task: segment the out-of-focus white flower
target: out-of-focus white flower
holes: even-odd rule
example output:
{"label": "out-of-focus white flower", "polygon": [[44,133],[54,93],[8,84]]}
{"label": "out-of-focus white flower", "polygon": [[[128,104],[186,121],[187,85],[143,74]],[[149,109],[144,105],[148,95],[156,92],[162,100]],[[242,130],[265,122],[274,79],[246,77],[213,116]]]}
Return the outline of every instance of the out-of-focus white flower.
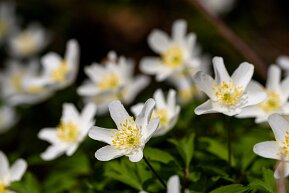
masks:
{"label": "out-of-focus white flower", "polygon": [[0,42],[1,42],[7,37],[15,33],[17,27],[16,24],[16,17],[14,12],[15,10],[15,5],[11,2],[1,2],[0,5]]}
{"label": "out-of-focus white flower", "polygon": [[289,114],[289,105],[288,101],[289,95],[289,76],[281,82],[280,83],[281,75],[281,70],[278,66],[272,65],[271,65],[268,72],[266,88],[263,88],[259,83],[255,82],[253,83],[260,89],[258,90],[262,89],[267,93],[267,97],[266,100],[259,104],[251,106],[244,108],[240,114],[236,116],[240,118],[252,117],[256,117],[255,122],[257,123],[266,122],[270,114],[276,113],[285,115]]}
{"label": "out-of-focus white flower", "polygon": [[4,133],[5,132],[10,128],[17,122],[17,118],[16,113],[14,109],[14,108],[7,106],[4,106],[0,107],[0,134]]}
{"label": "out-of-focus white flower", "polygon": [[0,75],[1,94],[3,99],[10,105],[31,104],[37,103],[42,101],[51,95],[53,93],[48,89],[44,88],[38,81],[39,75],[38,64],[35,60],[31,60],[28,64],[21,64],[16,61],[9,61],[6,66],[7,66],[6,70],[2,73]]}
{"label": "out-of-focus white flower", "polygon": [[[156,131],[153,136],[160,136],[165,134],[173,128],[177,122],[180,111],[180,106],[176,105],[176,94],[175,90],[170,90],[168,94],[167,100],[165,99],[163,91],[159,88],[154,94],[154,98],[156,102],[156,106],[152,114],[152,119],[159,117],[160,120],[158,129]],[[136,105],[131,108],[131,110],[134,114],[135,115],[139,115],[144,106],[145,105],[141,103]]]}
{"label": "out-of-focus white flower", "polygon": [[[267,158],[275,159],[279,160],[284,161],[284,168],[285,166],[284,173],[284,177],[288,176],[289,174],[289,124],[281,115],[275,114],[273,114],[269,116],[268,121],[274,133],[276,141],[267,141],[256,144],[253,149],[254,153],[255,153],[260,156]],[[275,179],[276,178],[280,178],[279,172],[279,168],[281,164],[280,163],[274,174]]]}
{"label": "out-of-focus white flower", "polygon": [[126,104],[131,103],[136,96],[143,88],[147,86],[150,81],[148,77],[141,75],[135,77],[133,76],[134,66],[132,62],[124,57],[117,58],[115,52],[108,52],[108,59],[104,65],[95,63],[85,68],[85,72],[89,78],[89,80],[85,81],[83,85],[79,87],[77,91],[79,95],[84,97],[85,101],[94,102],[98,107],[98,114],[104,113],[108,111],[108,105],[111,101],[115,100],[119,100]]}
{"label": "out-of-focus white flower", "polygon": [[232,10],[234,6],[236,0],[201,0],[200,2],[211,12],[214,14],[221,14],[226,13]]}
{"label": "out-of-focus white flower", "polygon": [[36,24],[31,24],[24,30],[19,32],[13,36],[9,39],[9,45],[10,51],[12,56],[21,57],[30,57],[40,52],[47,45],[49,40],[47,32],[40,25]]}
{"label": "out-of-focus white flower", "polygon": [[27,164],[25,160],[21,159],[16,160],[12,166],[10,168],[8,160],[6,156],[3,152],[0,151],[0,192],[3,193],[15,193],[14,191],[10,190],[9,191],[9,186],[10,186],[12,182],[20,181],[25,172],[27,168]]}
{"label": "out-of-focus white flower", "polygon": [[213,78],[201,71],[197,72],[194,77],[196,85],[200,89],[208,95],[211,98],[195,109],[195,113],[198,115],[202,114],[220,112],[226,115],[231,116],[237,115],[241,112],[244,107],[257,104],[261,102],[266,99],[266,94],[255,84],[249,83],[252,77],[254,69],[253,65],[246,62],[240,64],[231,77],[229,75],[226,69],[222,57],[213,57],[213,65],[215,76],[215,81]]}
{"label": "out-of-focus white flower", "polygon": [[187,23],[183,20],[178,20],[174,22],[172,29],[172,39],[169,38],[167,34],[159,30],[155,30],[149,35],[148,40],[149,45],[153,51],[160,55],[160,57],[147,57],[143,58],[140,64],[140,67],[142,71],[148,74],[155,75],[158,81],[162,81],[175,74],[186,74],[190,70],[198,68],[200,65],[200,59],[195,55],[196,49],[196,37],[194,33],[186,34]]}
{"label": "out-of-focus white flower", "polygon": [[55,89],[61,89],[70,85],[75,81],[78,72],[79,64],[79,54],[80,54],[78,42],[76,40],[72,39],[67,42],[66,50],[64,58],[63,58],[56,53],[49,53],[42,57],[42,64],[44,69],[43,76],[43,84]]}
{"label": "out-of-focus white flower", "polygon": [[40,131],[38,135],[40,139],[48,141],[52,145],[47,148],[45,152],[41,154],[42,159],[47,160],[52,160],[60,156],[61,154],[66,153],[67,156],[71,156],[77,149],[80,144],[85,138],[89,130],[95,123],[94,118],[96,111],[96,106],[93,104],[87,104],[81,113],[79,113],[73,104],[63,104],[63,110],[61,120],[59,125],[55,128],[45,128]]}
{"label": "out-of-focus white flower", "polygon": [[282,55],[284,56],[279,56],[277,59],[277,63],[281,68],[285,70],[288,75],[289,73],[289,56],[288,56]]}
{"label": "out-of-focus white flower", "polygon": [[[171,176],[168,181],[167,184],[167,193],[181,193],[181,187],[179,177],[176,175],[172,176]],[[141,191],[138,193],[148,193],[145,191]],[[185,193],[189,193],[189,190],[185,190]]]}
{"label": "out-of-focus white flower", "polygon": [[118,100],[114,101],[109,104],[109,108],[110,114],[118,129],[108,129],[95,126],[90,129],[89,133],[89,137],[95,140],[101,141],[110,144],[103,147],[96,151],[95,156],[98,160],[103,161],[108,161],[119,157],[124,155],[129,157],[130,162],[136,162],[140,161],[143,157],[143,150],[146,144],[153,135],[157,128],[159,123],[159,118],[154,119],[150,120],[155,103],[154,99],[148,99],[145,104],[140,114],[135,119],[129,115],[123,105]]}

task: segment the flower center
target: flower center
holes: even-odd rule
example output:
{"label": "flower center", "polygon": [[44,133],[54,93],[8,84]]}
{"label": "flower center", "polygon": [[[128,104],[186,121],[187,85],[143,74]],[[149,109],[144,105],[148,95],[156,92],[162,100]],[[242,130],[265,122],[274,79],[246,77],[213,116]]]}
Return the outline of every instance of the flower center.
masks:
{"label": "flower center", "polygon": [[12,74],[10,81],[12,85],[13,88],[18,92],[22,91],[22,77],[21,73],[15,73],[17,74]]}
{"label": "flower center", "polygon": [[29,86],[27,89],[28,92],[34,94],[41,93],[39,92],[43,91],[42,87],[38,86]]}
{"label": "flower center", "polygon": [[125,122],[120,124],[121,128],[116,132],[114,134],[112,142],[112,146],[113,146],[118,150],[124,150],[129,152],[138,147],[142,136],[141,132],[139,131],[132,117],[131,118],[126,120]]}
{"label": "flower center", "polygon": [[152,115],[152,119],[159,117],[160,119],[160,124],[161,126],[165,126],[168,125],[169,121],[169,114],[167,109],[163,108],[159,109],[157,109],[153,111]]}
{"label": "flower center", "polygon": [[228,82],[230,83],[224,82],[220,83],[222,84],[216,85],[215,85],[213,89],[215,90],[216,101],[223,105],[228,106],[235,106],[241,102],[243,94],[244,94],[243,89],[242,87],[238,86],[237,86],[231,81]]}
{"label": "flower center", "polygon": [[181,48],[177,47],[174,47],[170,48],[163,53],[161,57],[162,60],[165,65],[171,68],[176,68],[182,65],[184,61],[184,58],[183,53]]}
{"label": "flower center", "polygon": [[190,87],[192,88],[181,89],[179,92],[179,95],[183,101],[190,101],[194,95],[196,95],[198,91],[196,87],[194,86]]}
{"label": "flower center", "polygon": [[6,192],[6,188],[3,182],[0,181],[0,193],[5,193]]}
{"label": "flower center", "polygon": [[79,134],[79,130],[77,126],[73,123],[71,122],[63,123],[64,122],[60,123],[58,127],[57,128],[57,134],[58,138],[65,142],[75,142],[78,138]]}
{"label": "flower center", "polygon": [[35,43],[33,39],[30,34],[29,34],[25,32],[23,33],[19,36],[19,48],[22,53],[27,54],[28,54],[34,51],[35,49]]}
{"label": "flower center", "polygon": [[102,90],[114,89],[114,88],[118,87],[119,83],[120,85],[120,80],[119,76],[115,73],[108,73],[102,76],[104,77],[98,82],[98,87]]}
{"label": "flower center", "polygon": [[56,82],[63,82],[66,78],[68,71],[68,66],[64,60],[56,69],[52,70],[51,75],[52,80]]}
{"label": "flower center", "polygon": [[260,108],[261,107],[263,111],[268,112],[273,112],[280,108],[281,106],[281,101],[280,96],[277,92],[271,91],[267,91],[266,94],[267,92],[267,97],[265,101],[260,104]]}
{"label": "flower center", "polygon": [[3,19],[1,20],[0,18],[0,32],[1,36],[5,34],[7,30],[7,26],[5,21]]}
{"label": "flower center", "polygon": [[289,132],[287,131],[286,130],[285,141],[281,143],[277,141],[277,143],[280,147],[280,153],[277,153],[277,155],[286,160],[289,160]]}

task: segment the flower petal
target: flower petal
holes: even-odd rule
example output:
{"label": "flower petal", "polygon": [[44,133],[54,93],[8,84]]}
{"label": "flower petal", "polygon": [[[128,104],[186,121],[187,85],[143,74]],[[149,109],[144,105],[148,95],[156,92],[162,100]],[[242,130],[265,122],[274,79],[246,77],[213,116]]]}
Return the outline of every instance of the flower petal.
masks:
{"label": "flower petal", "polygon": [[79,113],[75,106],[71,103],[66,103],[64,104],[63,105],[63,114],[61,118],[61,121],[65,122],[72,121],[78,123],[79,123],[80,114]]}
{"label": "flower petal", "polygon": [[166,107],[166,103],[163,91],[160,89],[159,89],[155,91],[153,95],[154,98],[156,103],[156,108],[159,109],[164,108]]}
{"label": "flower petal", "polygon": [[260,103],[264,101],[265,100],[267,96],[262,87],[259,83],[255,81],[251,81],[248,85],[246,90],[247,92],[247,101],[246,106],[255,105]]}
{"label": "flower petal", "polygon": [[286,70],[288,70],[289,68],[289,56],[287,56],[283,55],[285,56],[280,56],[277,58],[277,62],[280,66],[282,68]]}
{"label": "flower petal", "polygon": [[272,129],[274,133],[276,140],[281,143],[284,142],[285,142],[285,136],[288,135],[289,131],[289,124],[286,119],[284,119],[281,115],[277,114],[273,114],[269,116],[268,121],[268,122]]}
{"label": "flower petal", "polygon": [[79,57],[79,47],[78,42],[74,39],[72,39],[67,42],[65,57],[64,57],[66,61],[69,66],[70,69],[72,69],[77,72],[78,71]]}
{"label": "flower petal", "polygon": [[147,126],[146,125],[145,129],[143,128],[142,132],[144,140],[145,139],[144,141],[146,144],[155,133],[157,131],[159,124],[159,120],[160,122],[159,118],[154,118],[156,119],[151,120]]}
{"label": "flower petal", "polygon": [[112,102],[108,105],[109,107],[109,111],[111,116],[118,128],[119,129],[121,128],[120,124],[123,123],[125,123],[126,120],[130,119],[130,117],[126,110],[122,104],[119,100],[116,100]]}
{"label": "flower petal", "polygon": [[180,193],[181,188],[180,187],[180,181],[178,176],[177,175],[173,175],[175,176],[170,177],[167,183],[167,191],[168,189],[167,193]]}
{"label": "flower petal", "polygon": [[0,167],[0,179],[9,174],[9,163],[7,158],[5,154],[1,151],[0,152],[0,164],[1,162]]}
{"label": "flower petal", "polygon": [[236,116],[238,118],[245,118],[256,117],[263,116],[264,114],[262,110],[262,109],[257,106],[250,106],[243,108],[241,113]]}
{"label": "flower petal", "polygon": [[113,134],[118,131],[115,129],[108,129],[95,126],[93,126],[89,131],[89,137],[95,140],[104,142],[110,144],[112,143],[113,135]]}
{"label": "flower petal", "polygon": [[48,141],[48,142],[53,144],[58,142],[59,140],[57,136],[57,132],[55,128],[44,128],[43,130],[42,128],[38,134],[38,138],[42,140]]}
{"label": "flower petal", "polygon": [[253,65],[246,62],[242,62],[239,67],[233,73],[231,78],[234,83],[238,86],[240,86],[244,88],[246,88],[251,79],[253,75],[254,70],[254,66]]}
{"label": "flower petal", "polygon": [[280,170],[282,170],[283,176],[281,177],[287,178],[285,177],[289,176],[289,162],[286,162],[282,161],[284,162],[281,161],[278,165],[274,173],[274,176],[276,179],[280,179],[281,178],[280,174]]}
{"label": "flower petal", "polygon": [[140,114],[137,116],[135,121],[137,125],[141,130],[146,127],[151,117],[151,115],[155,105],[155,101],[151,98],[146,101]]}
{"label": "flower petal", "polygon": [[213,89],[216,84],[215,80],[213,78],[201,71],[198,71],[194,76],[194,80],[197,87],[208,95],[210,98],[214,100],[216,98],[215,96],[214,89]]}
{"label": "flower petal", "polygon": [[217,111],[213,109],[213,105],[211,100],[207,100],[206,102],[202,104],[197,107],[196,108],[194,111],[196,115],[199,115],[211,113],[216,113]]}
{"label": "flower petal", "polygon": [[163,52],[167,50],[171,43],[168,36],[165,32],[158,30],[153,30],[149,36],[148,39],[148,43],[152,50],[156,52],[157,53],[162,54]]}
{"label": "flower petal", "polygon": [[283,97],[287,100],[288,100],[289,94],[289,85],[288,87],[289,83],[289,76],[287,76],[281,83],[281,91],[283,95]]}
{"label": "flower petal", "polygon": [[131,111],[135,116],[136,117],[140,114],[143,108],[144,104],[143,103],[139,103],[131,107],[130,111],[131,109]]}
{"label": "flower petal", "polygon": [[231,79],[224,64],[223,58],[221,57],[214,57],[212,63],[213,61],[213,66],[215,75],[215,79],[217,83],[217,84],[221,84],[224,80],[224,82],[228,82],[230,79],[231,81]]}
{"label": "flower petal", "polygon": [[268,90],[279,91],[280,91],[280,86],[281,74],[281,70],[278,66],[274,65],[271,65],[269,68],[267,78],[266,87]]}
{"label": "flower petal", "polygon": [[27,168],[27,164],[25,160],[21,159],[19,159],[11,166],[10,173],[10,182],[19,181],[21,179]]}
{"label": "flower petal", "polygon": [[64,153],[65,149],[64,147],[58,144],[56,145],[52,145],[48,147],[45,151],[45,152],[42,153],[41,156],[42,159],[47,161],[52,160],[60,156],[60,155]]}
{"label": "flower petal", "polygon": [[276,141],[267,141],[265,142],[257,143],[253,148],[254,153],[260,156],[267,158],[276,159],[280,159],[280,155],[277,154],[280,152],[280,147],[281,146],[277,145]]}
{"label": "flower petal", "polygon": [[172,110],[174,110],[176,107],[176,91],[172,89],[170,89],[168,95],[167,101],[168,107]]}
{"label": "flower petal", "polygon": [[96,159],[98,159],[100,161],[108,161],[119,157],[123,155],[124,154],[120,151],[115,149],[113,146],[112,146],[109,145],[105,146],[97,150],[95,154]]}
{"label": "flower petal", "polygon": [[143,152],[141,148],[137,148],[139,149],[134,150],[132,154],[128,155],[130,161],[133,162],[139,162],[143,157]]}
{"label": "flower petal", "polygon": [[181,19],[180,20],[176,20],[173,24],[172,29],[172,37],[175,42],[181,42],[181,43],[185,40],[186,36],[187,24],[185,20]]}

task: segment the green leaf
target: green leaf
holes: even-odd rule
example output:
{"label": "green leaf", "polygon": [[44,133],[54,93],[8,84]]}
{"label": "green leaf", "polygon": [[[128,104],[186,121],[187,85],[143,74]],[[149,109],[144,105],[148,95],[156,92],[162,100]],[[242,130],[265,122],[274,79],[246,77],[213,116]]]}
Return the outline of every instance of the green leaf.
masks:
{"label": "green leaf", "polygon": [[247,187],[242,186],[244,185],[238,184],[231,184],[233,185],[229,185],[218,188],[210,192],[211,193],[241,193],[246,192],[250,189]]}
{"label": "green leaf", "polygon": [[30,173],[26,173],[23,180],[20,182],[13,183],[11,187],[14,190],[20,193],[40,193],[40,186],[38,180]]}
{"label": "green leaf", "polygon": [[138,190],[142,190],[142,184],[141,180],[138,175],[136,167],[137,167],[136,164],[138,163],[133,163],[129,161],[126,159],[122,159],[119,161],[120,160],[116,160],[108,162],[105,166],[105,176],[106,176],[124,183]]}
{"label": "green leaf", "polygon": [[194,154],[194,149],[195,133],[191,133],[190,135],[186,137],[181,140],[171,139],[170,142],[174,144],[176,147],[179,153],[183,159],[185,163],[186,168],[188,168],[189,167]]}
{"label": "green leaf", "polygon": [[263,177],[263,181],[259,179],[253,179],[249,185],[250,187],[254,189],[261,190],[265,191],[269,193],[275,193],[276,191],[276,181],[274,177],[273,171],[269,169],[263,168],[262,167]]}
{"label": "green leaf", "polygon": [[172,156],[168,153],[159,149],[148,147],[147,146],[144,150],[144,155],[150,160],[160,162],[166,164],[170,163],[168,162],[173,162],[175,161],[173,156]]}

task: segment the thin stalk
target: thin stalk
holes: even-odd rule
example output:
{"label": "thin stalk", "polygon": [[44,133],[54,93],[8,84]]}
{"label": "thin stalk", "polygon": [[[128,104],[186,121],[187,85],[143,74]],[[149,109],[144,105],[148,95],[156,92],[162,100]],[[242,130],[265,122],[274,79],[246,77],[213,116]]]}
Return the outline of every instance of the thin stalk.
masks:
{"label": "thin stalk", "polygon": [[227,127],[227,131],[228,145],[228,160],[229,172],[231,169],[231,154],[232,150],[231,143],[231,128],[229,126],[225,126]]}
{"label": "thin stalk", "polygon": [[267,66],[262,60],[249,45],[242,40],[239,36],[218,17],[209,11],[207,9],[200,1],[201,0],[185,0],[187,1],[197,9],[215,28],[224,39],[228,42],[248,60],[248,61],[253,63],[256,67],[258,73],[264,78],[266,77],[266,70]]}
{"label": "thin stalk", "polygon": [[149,162],[145,156],[143,156],[143,158],[145,162],[150,169],[159,181],[163,186],[166,190],[166,187],[167,189],[166,184],[158,174],[156,171]]}

